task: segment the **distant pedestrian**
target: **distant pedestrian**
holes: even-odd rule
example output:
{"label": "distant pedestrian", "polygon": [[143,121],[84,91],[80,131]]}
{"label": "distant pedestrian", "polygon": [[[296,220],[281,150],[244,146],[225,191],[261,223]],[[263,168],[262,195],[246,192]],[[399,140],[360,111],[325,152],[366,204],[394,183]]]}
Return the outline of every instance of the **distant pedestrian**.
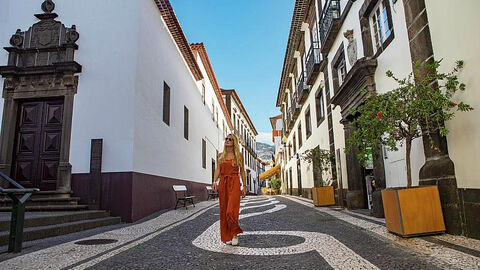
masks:
{"label": "distant pedestrian", "polygon": [[[224,151],[219,154],[219,161],[214,174],[214,182],[212,186],[213,191],[218,189],[219,196],[220,216],[220,227],[221,241],[235,246],[238,245],[238,234],[243,232],[238,223],[241,197],[246,197],[246,191],[244,161],[243,157],[240,151],[238,138],[234,134],[230,134],[225,138]],[[242,181],[240,178],[239,173],[241,175]]]}
{"label": "distant pedestrian", "polygon": [[372,194],[375,190],[376,192],[377,186],[375,180],[374,176],[373,178],[372,176],[371,183],[371,192]]}

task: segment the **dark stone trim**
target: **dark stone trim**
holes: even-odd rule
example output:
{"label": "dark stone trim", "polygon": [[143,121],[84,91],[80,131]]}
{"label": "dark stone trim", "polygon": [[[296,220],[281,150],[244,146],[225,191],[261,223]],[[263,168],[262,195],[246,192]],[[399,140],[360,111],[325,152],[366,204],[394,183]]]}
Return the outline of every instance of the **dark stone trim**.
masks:
{"label": "dark stone trim", "polygon": [[368,91],[375,91],[375,84],[374,77],[377,65],[377,59],[361,58],[354,65],[347,74],[344,82],[335,93],[335,95],[332,99],[332,104],[341,106],[342,110],[342,117],[345,118],[349,115],[349,110],[358,106],[364,102],[366,94],[361,92],[362,88]]}
{"label": "dark stone trim", "polygon": [[390,36],[382,43],[382,44],[377,50],[374,56],[372,57],[376,58],[384,51],[385,51],[387,47],[388,47],[395,37],[394,29],[392,27],[391,32]]}
{"label": "dark stone trim", "polygon": [[317,128],[324,122],[326,118],[324,117],[323,117],[318,121],[317,122]]}
{"label": "dark stone trim", "polygon": [[342,54],[344,54],[344,46],[343,41],[339,46],[333,58],[332,59],[331,63],[332,67],[336,67],[338,64],[339,59]]}
{"label": "dark stone trim", "polygon": [[[323,90],[325,89],[319,86],[316,92],[315,93],[315,109],[316,114],[315,115],[315,119],[317,124],[317,128],[319,127],[321,123],[325,120],[326,112],[326,103],[323,102]],[[323,108],[324,112],[323,113],[323,117],[318,118],[317,116],[319,112],[318,113],[317,102],[317,97],[320,96],[320,103],[323,103]]]}
{"label": "dark stone trim", "polygon": [[292,190],[293,192],[294,193],[290,195],[297,196],[304,198],[311,199],[312,199],[312,193],[311,188],[302,188],[302,194],[299,196],[299,189],[297,188],[293,188]]}
{"label": "dark stone trim", "polygon": [[[195,182],[152,175],[135,172],[105,172],[101,174],[102,180],[101,185],[102,189],[101,194],[103,209],[110,211],[113,216],[120,216],[124,222],[134,222],[163,209],[172,209],[175,205],[175,196],[171,185],[186,185],[188,190],[188,194],[196,196],[195,202],[207,200],[208,196],[205,187],[210,184],[199,183]],[[72,174],[72,188],[75,195],[81,198],[80,204],[87,203],[86,199],[90,196],[90,173],[82,173],[80,174]]]}
{"label": "dark stone trim", "polygon": [[382,0],[365,0],[362,6],[359,11],[359,16],[362,17],[368,17],[369,15],[373,10],[373,9],[378,2]]}
{"label": "dark stone trim", "polygon": [[[438,132],[431,135],[433,142],[440,149],[440,153],[430,147],[430,140],[429,136],[423,136],[423,144],[426,163],[420,168],[419,179],[419,185],[428,185],[433,184],[438,185],[444,218],[447,232],[453,234],[466,234],[467,229],[461,204],[460,197],[455,176],[454,164],[448,154],[448,147],[446,138]],[[408,34],[410,51],[412,63],[418,62],[425,63],[430,63],[434,61],[433,49],[429,26],[425,0],[404,0],[405,17]]]}
{"label": "dark stone trim", "polygon": [[338,89],[340,86],[338,80],[338,69],[337,71],[338,66],[342,60],[346,62],[345,55],[345,51],[343,42],[342,42],[337,50],[334,57],[333,58],[331,63],[332,77],[332,81],[334,93],[336,93]]}
{"label": "dark stone trim", "polygon": [[465,225],[465,235],[473,238],[480,239],[480,189],[464,189],[462,188],[458,190],[460,196],[460,200],[462,208],[463,222]]}

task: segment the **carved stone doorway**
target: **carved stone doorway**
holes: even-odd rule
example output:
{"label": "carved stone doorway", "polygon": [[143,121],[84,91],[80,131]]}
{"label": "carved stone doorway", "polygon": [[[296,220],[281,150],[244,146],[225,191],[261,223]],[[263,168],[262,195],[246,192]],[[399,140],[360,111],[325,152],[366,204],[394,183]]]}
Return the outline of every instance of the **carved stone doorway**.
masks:
{"label": "carved stone doorway", "polygon": [[81,72],[82,66],[74,61],[74,55],[79,46],[75,42],[79,39],[79,35],[74,24],[71,28],[65,27],[61,22],[54,20],[59,16],[53,12],[55,5],[52,0],[45,0],[41,7],[44,13],[34,15],[40,20],[23,33],[19,28],[10,40],[11,47],[4,48],[9,54],[7,66],[0,66],[0,74],[5,78],[3,92],[4,103],[0,139],[0,170],[29,187],[38,187],[42,190],[56,190],[67,193],[71,191],[71,165],[69,161],[70,143],[74,97],[77,91],[78,81],[76,74]]}

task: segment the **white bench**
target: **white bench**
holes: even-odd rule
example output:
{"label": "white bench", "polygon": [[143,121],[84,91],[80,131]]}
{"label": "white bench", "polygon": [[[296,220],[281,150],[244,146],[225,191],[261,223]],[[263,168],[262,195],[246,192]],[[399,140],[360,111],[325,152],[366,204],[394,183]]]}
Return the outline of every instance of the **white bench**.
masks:
{"label": "white bench", "polygon": [[207,201],[210,197],[211,198],[213,199],[218,198],[218,192],[214,192],[211,186],[206,186],[206,189],[208,193]]}
{"label": "white bench", "polygon": [[[194,196],[187,196],[187,187],[184,185],[174,185],[172,186],[175,193],[176,201],[175,209],[177,209],[177,206],[180,201],[183,201],[184,205],[184,206],[187,210],[187,202],[189,202],[195,207],[193,200],[196,197]],[[183,192],[183,196],[178,194],[181,193]]]}

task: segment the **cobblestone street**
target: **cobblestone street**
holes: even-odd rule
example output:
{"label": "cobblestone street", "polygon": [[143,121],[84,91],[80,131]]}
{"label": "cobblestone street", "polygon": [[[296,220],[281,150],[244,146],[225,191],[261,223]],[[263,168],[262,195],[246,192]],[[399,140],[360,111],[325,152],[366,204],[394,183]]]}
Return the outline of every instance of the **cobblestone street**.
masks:
{"label": "cobblestone street", "polygon": [[[333,208],[314,208],[309,200],[292,197],[284,197],[280,196],[264,197],[249,197],[243,200],[239,221],[245,233],[239,236],[240,243],[238,248],[221,243],[219,238],[218,205],[217,201],[200,202],[195,208],[181,209],[165,212],[143,221],[95,234],[73,234],[67,237],[26,243],[24,251],[16,257],[3,253],[0,257],[0,269],[275,269],[476,269],[480,269],[480,241],[449,235],[408,239],[400,239],[386,232],[381,219],[376,219]],[[112,243],[97,245],[78,245],[79,241],[88,239],[109,239]]]}

